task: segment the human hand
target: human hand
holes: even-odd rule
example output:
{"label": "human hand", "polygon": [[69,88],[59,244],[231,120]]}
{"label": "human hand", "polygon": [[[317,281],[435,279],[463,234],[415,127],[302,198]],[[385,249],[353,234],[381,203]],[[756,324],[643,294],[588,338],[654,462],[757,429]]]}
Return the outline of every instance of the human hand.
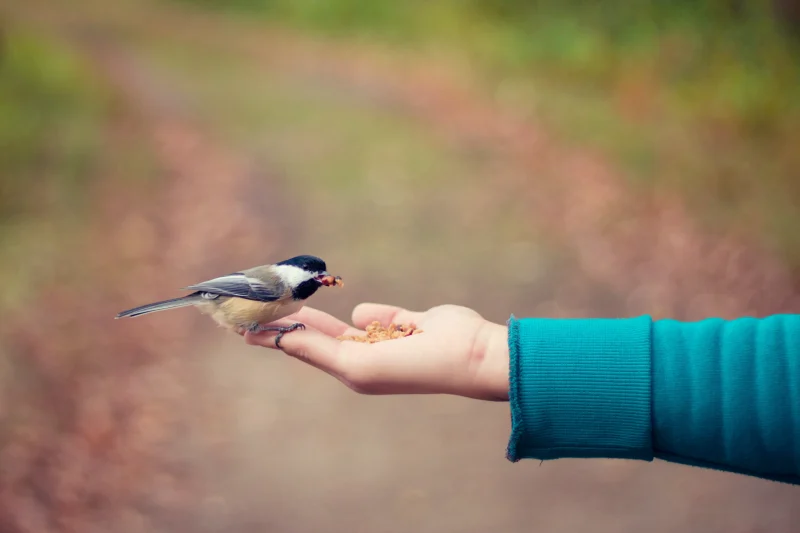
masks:
{"label": "human hand", "polygon": [[[284,352],[332,375],[356,392],[375,395],[400,394],[450,394],[485,400],[507,401],[509,396],[509,353],[507,341],[507,327],[487,321],[472,309],[451,305],[438,306],[421,313],[385,305],[368,303],[357,306],[352,313],[354,328],[324,312],[306,307],[275,325],[285,325],[301,321],[308,329],[294,331],[283,336],[279,342]],[[377,320],[381,325],[413,323],[424,332],[417,335],[372,344],[336,340],[339,335],[363,335],[365,326]],[[248,333],[243,336],[248,344],[275,349],[274,332]]]}

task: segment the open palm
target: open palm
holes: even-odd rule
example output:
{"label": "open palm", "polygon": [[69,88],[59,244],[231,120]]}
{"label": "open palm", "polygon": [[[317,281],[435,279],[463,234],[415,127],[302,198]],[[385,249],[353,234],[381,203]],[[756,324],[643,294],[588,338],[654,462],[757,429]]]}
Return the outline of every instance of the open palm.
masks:
{"label": "open palm", "polygon": [[[508,360],[507,331],[505,327],[485,320],[477,312],[464,307],[449,305],[435,307],[425,312],[416,312],[381,304],[361,304],[353,310],[353,327],[324,312],[307,307],[284,321],[288,324],[296,321],[305,324],[308,329],[291,332],[281,339],[281,347],[286,353],[334,376],[355,391],[366,394],[412,394],[435,393],[452,394],[487,400],[508,400]],[[336,340],[339,335],[363,335],[365,326],[377,320],[382,325],[415,323],[424,333],[398,339],[371,344]],[[244,336],[247,343],[275,349],[274,334],[248,334]]]}

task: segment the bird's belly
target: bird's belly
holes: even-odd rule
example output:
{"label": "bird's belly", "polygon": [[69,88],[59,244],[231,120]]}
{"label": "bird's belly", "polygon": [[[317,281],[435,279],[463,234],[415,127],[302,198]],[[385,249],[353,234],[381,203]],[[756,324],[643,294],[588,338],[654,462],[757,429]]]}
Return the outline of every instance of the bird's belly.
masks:
{"label": "bird's belly", "polygon": [[261,302],[237,298],[229,298],[228,300],[221,302],[212,314],[212,318],[218,323],[226,327],[239,328],[246,328],[255,324],[264,325],[278,320],[299,311],[303,307],[304,301],[290,301]]}

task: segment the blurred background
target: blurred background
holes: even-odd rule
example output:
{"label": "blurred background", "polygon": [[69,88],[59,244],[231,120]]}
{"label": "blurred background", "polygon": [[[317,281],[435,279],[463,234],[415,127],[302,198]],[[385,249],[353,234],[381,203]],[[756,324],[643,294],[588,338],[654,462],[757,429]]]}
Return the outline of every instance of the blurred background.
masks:
{"label": "blurred background", "polygon": [[368,299],[421,310],[440,303],[467,304],[498,323],[510,315],[555,317],[651,315],[689,320],[800,311],[800,59],[800,3],[794,1],[706,0],[672,2],[471,0],[430,2],[374,0],[74,0],[70,2],[0,0],[0,523],[1,532],[486,532],[787,532],[800,530],[799,488],[679,465],[606,461],[506,462],[504,455],[510,424],[507,405],[439,397],[362,398],[321,373],[273,352],[244,345],[189,309],[115,323],[117,311],[173,295],[187,283],[301,253],[321,255],[347,286],[314,296],[314,305],[347,320],[354,304]]}

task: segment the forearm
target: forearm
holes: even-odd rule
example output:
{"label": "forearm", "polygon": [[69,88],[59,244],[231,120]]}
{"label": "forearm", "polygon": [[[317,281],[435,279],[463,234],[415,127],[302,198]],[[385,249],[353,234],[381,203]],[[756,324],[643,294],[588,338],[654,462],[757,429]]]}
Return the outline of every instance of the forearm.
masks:
{"label": "forearm", "polygon": [[653,328],[653,443],[656,456],[667,460],[800,483],[800,315],[779,315],[762,319],[746,318],[730,321],[711,319],[693,323],[682,323],[669,320],[655,322]]}
{"label": "forearm", "polygon": [[800,483],[800,316],[780,316],[759,320],[729,321],[715,320],[693,323],[670,321],[653,322],[648,318],[579,320],[513,319],[509,322],[510,388],[513,427],[507,455],[512,461],[524,458],[600,457],[648,460],[652,457]]}

